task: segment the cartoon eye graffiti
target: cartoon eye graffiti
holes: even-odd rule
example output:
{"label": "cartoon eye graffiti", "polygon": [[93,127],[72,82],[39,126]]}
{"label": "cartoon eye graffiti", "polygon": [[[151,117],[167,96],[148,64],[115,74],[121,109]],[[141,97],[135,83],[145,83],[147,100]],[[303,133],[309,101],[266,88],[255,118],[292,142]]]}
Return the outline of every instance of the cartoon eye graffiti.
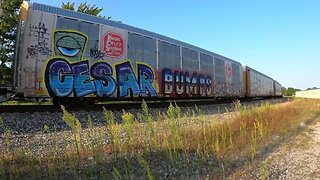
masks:
{"label": "cartoon eye graffiti", "polygon": [[72,48],[64,47],[59,47],[58,45],[58,48],[59,52],[65,56],[72,57],[76,56],[80,51],[81,49]]}
{"label": "cartoon eye graffiti", "polygon": [[69,57],[73,57],[77,56],[77,55],[81,50],[81,46],[77,40],[74,37],[70,36],[64,36],[57,40],[56,45],[56,46],[61,54],[61,55]]}

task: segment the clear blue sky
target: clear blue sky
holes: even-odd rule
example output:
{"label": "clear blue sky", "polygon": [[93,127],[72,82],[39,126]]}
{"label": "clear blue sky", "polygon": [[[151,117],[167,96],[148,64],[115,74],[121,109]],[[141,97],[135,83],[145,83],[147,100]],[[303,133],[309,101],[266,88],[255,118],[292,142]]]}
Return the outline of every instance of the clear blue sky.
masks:
{"label": "clear blue sky", "polygon": [[[86,0],[89,4],[105,8],[101,15],[111,16],[113,20],[120,20],[124,23],[162,34],[200,47],[233,59],[258,70],[276,79],[286,87],[293,87],[303,89],[310,87],[320,87],[320,0],[264,0],[259,1],[251,0],[213,0],[193,1],[189,0],[181,1],[164,0],[160,1],[142,0],[128,1],[122,0],[113,1],[109,0],[104,1],[100,0]],[[56,6],[60,6],[62,2],[68,2],[68,0],[32,0],[30,1]],[[77,5],[85,0],[70,0],[70,2],[76,2]]]}

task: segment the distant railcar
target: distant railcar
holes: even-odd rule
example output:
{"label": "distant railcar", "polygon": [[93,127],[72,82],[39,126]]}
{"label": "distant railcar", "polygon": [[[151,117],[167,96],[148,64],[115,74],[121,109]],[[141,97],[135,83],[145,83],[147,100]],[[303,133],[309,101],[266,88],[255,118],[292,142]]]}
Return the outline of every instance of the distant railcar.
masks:
{"label": "distant railcar", "polygon": [[282,96],[282,85],[280,83],[275,80],[274,81],[274,96],[278,97]]}
{"label": "distant railcar", "polygon": [[244,69],[245,69],[246,79],[246,96],[249,97],[270,97],[274,96],[274,83],[272,78],[262,73],[247,66],[245,66]]}
{"label": "distant railcar", "polygon": [[24,1],[20,10],[17,41],[14,66],[14,85],[15,93],[24,97],[61,99],[68,98],[91,98],[114,99],[127,98],[131,99],[138,98],[198,98],[202,97],[223,98],[239,98],[247,96],[273,96],[269,86],[269,81],[273,82],[272,78],[267,78],[251,68],[249,73],[244,73],[244,68],[239,62],[183,42],[148,31],[127,25],[122,23],[46,5]]}

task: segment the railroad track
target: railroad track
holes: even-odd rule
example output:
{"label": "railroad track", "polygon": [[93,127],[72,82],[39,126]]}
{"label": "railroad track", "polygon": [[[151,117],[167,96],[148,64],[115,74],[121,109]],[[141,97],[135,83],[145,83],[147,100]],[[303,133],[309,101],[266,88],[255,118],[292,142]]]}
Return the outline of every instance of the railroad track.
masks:
{"label": "railroad track", "polygon": [[[192,100],[186,100],[164,101],[159,102],[153,101],[147,101],[148,108],[161,108],[168,107],[172,103],[176,103],[177,105],[182,107],[193,106],[220,104],[226,104],[233,103],[235,99],[221,99],[217,100],[209,99],[196,99]],[[130,101],[126,102],[122,102],[112,101],[114,102],[97,104],[90,106],[66,106],[66,109],[74,111],[80,110],[91,111],[101,111],[103,107],[108,110],[115,110],[117,111],[122,110],[137,109],[141,108],[142,101],[136,101],[132,102]],[[0,105],[0,113],[13,113],[34,112],[57,112],[62,111],[61,108],[55,106],[51,104],[23,104],[19,105]],[[285,97],[279,98],[257,99],[240,99],[240,102],[244,103],[247,102],[258,102],[256,103],[268,101],[272,103],[276,103],[285,102],[290,100],[290,98]]]}

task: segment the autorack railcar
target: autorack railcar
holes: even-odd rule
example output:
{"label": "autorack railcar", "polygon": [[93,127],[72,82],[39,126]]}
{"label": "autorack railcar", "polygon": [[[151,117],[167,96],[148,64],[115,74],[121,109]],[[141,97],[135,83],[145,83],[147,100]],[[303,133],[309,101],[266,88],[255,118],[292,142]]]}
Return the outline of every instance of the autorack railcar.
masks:
{"label": "autorack railcar", "polygon": [[246,97],[270,97],[274,96],[274,83],[272,78],[262,73],[247,66],[244,66],[244,70],[246,79]]}
{"label": "autorack railcar", "polygon": [[[252,68],[249,74],[250,82],[250,90],[246,92],[247,83],[243,67],[239,62],[183,42],[155,33],[114,21],[85,14],[46,5],[24,1],[21,6],[18,30],[18,38],[16,48],[16,58],[14,64],[14,85],[15,93],[24,97],[64,99],[69,98],[100,98],[104,99],[137,98],[187,98],[212,97],[216,98],[231,97],[244,97],[249,92],[250,97],[261,94],[273,96],[270,92],[264,91],[269,83],[259,84]],[[261,91],[259,85],[264,86]]]}
{"label": "autorack railcar", "polygon": [[282,85],[278,82],[275,80],[274,81],[274,96],[277,97],[281,97],[282,95]]}

